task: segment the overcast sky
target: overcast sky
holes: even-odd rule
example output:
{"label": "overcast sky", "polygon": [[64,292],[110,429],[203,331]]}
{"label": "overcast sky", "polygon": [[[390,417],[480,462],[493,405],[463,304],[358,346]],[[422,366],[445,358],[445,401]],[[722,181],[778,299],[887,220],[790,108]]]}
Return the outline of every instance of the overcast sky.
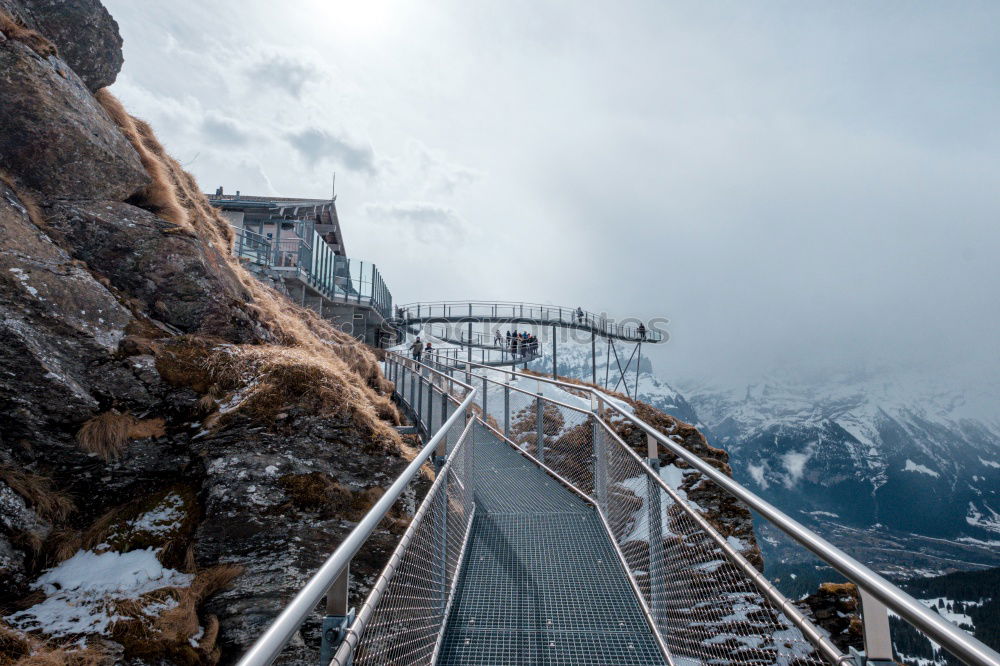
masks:
{"label": "overcast sky", "polygon": [[204,190],[315,197],[328,196],[333,171],[349,255],[377,262],[397,302],[471,298],[552,302],[623,316],[668,317],[672,339],[655,356],[662,375],[744,381],[770,369],[902,364],[982,375],[998,367],[1000,331],[1000,4],[992,2],[547,2],[539,0],[409,2],[106,0],[125,37],[126,66],[113,90],[137,116],[151,120],[168,150],[194,173]]}

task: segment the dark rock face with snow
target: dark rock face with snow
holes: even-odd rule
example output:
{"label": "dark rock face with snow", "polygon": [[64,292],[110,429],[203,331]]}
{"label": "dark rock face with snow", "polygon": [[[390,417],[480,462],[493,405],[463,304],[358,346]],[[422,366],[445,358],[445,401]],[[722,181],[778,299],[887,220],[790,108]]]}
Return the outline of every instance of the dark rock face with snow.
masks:
{"label": "dark rock face with snow", "polygon": [[[144,125],[134,122],[95,90],[113,82],[123,61],[117,26],[97,0],[0,0],[0,359],[0,632],[4,663],[50,658],[92,663],[205,664],[233,660],[267,625],[405,464],[403,444],[391,426],[399,421],[372,353],[253,280],[230,255],[228,229]],[[355,560],[355,590],[359,595],[381,567],[407,518],[401,514],[378,533],[366,559]],[[316,642],[298,642],[287,659],[313,661]],[[157,573],[153,580],[128,573],[132,565]],[[299,479],[321,480],[310,493]]]}

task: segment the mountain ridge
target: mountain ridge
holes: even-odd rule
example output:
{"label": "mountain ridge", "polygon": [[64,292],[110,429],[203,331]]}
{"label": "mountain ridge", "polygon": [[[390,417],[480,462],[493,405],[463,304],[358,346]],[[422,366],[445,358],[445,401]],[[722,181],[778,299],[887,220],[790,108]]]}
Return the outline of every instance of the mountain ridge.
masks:
{"label": "mountain ridge", "polygon": [[[873,567],[891,576],[930,575],[1000,565],[1000,424],[990,406],[999,403],[1000,387],[988,380],[971,387],[967,381],[943,380],[918,371],[894,372],[888,369],[838,372],[801,379],[775,374],[757,382],[721,388],[704,381],[667,381],[657,374],[648,356],[640,362],[639,398],[701,429],[713,445],[729,451],[736,480]],[[771,527],[759,526],[766,561],[776,564],[808,560],[805,552]],[[563,344],[557,352],[558,374],[590,380],[592,372],[589,345]],[[551,372],[551,356],[529,366],[541,372]],[[606,356],[597,355],[597,376],[601,380],[607,371]],[[612,387],[620,373],[613,359],[609,375]],[[635,383],[633,360],[630,387]]]}

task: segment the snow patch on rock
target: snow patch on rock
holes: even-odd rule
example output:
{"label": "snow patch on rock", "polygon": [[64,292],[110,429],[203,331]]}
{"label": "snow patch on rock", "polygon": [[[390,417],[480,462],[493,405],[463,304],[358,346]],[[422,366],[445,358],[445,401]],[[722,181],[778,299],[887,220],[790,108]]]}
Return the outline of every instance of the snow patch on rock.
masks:
{"label": "snow patch on rock", "polygon": [[914,472],[924,474],[937,478],[941,475],[937,472],[921,464],[918,464],[907,458],[903,471]]}
{"label": "snow patch on rock", "polygon": [[[8,623],[23,631],[41,631],[50,636],[57,637],[91,634],[107,635],[115,622],[124,619],[116,610],[121,601],[140,599],[145,594],[166,587],[188,587],[194,577],[163,566],[157,558],[153,548],[123,553],[113,552],[98,553],[81,550],[68,560],[49,570],[31,584],[31,588],[43,591],[48,596],[45,600],[27,609],[5,617]],[[143,610],[144,614],[154,616],[176,606],[176,602],[169,598],[149,603]]]}

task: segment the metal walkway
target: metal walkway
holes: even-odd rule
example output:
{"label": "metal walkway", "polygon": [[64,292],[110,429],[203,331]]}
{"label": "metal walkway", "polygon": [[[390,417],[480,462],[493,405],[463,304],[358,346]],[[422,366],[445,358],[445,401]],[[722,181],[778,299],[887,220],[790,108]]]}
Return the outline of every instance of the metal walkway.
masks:
{"label": "metal walkway", "polygon": [[[598,389],[467,363],[463,372],[420,364],[390,351],[384,361],[384,375],[395,384],[396,398],[429,438],[402,473],[241,659],[238,666],[265,666],[280,658],[286,645],[300,650],[310,639],[300,628],[326,597],[318,661],[321,666],[545,665],[798,666],[883,665],[897,659],[889,622],[890,612],[941,647],[942,653],[973,666],[998,666],[1000,655],[733,480]],[[709,482],[728,495],[718,501],[738,501],[858,585],[865,655],[846,654],[746,558],[751,545],[712,522],[699,491]],[[385,537],[401,524],[389,513],[432,460],[435,478],[379,575],[362,583],[370,591],[359,609],[350,603],[350,562],[364,548],[384,549]]]}
{"label": "metal walkway", "polygon": [[[473,334],[468,338],[463,334],[456,335],[443,325],[436,328],[432,325],[401,325],[400,329],[416,338],[427,336],[456,347],[438,347],[434,349],[436,358],[435,363],[439,365],[450,365],[456,370],[462,368],[466,362],[475,362],[486,367],[516,366],[528,364],[543,357],[538,347],[527,353],[511,350],[507,345],[487,344],[481,341],[486,337],[481,334]],[[476,341],[471,343],[466,341],[471,338]]]}
{"label": "metal walkway", "polygon": [[[551,347],[552,377],[556,379],[558,367],[557,328],[583,332],[589,335],[591,346],[591,382],[597,385],[597,337],[607,341],[604,387],[616,392],[621,384],[629,398],[637,393],[641,363],[641,348],[644,343],[664,343],[668,338],[666,332],[658,327],[667,320],[650,320],[649,327],[635,318],[616,321],[608,316],[576,308],[533,303],[494,301],[443,301],[415,303],[397,306],[392,324],[399,334],[408,333],[415,334],[428,324],[439,324],[448,326],[437,337],[450,343],[466,347],[469,353],[467,360],[472,361],[472,348],[497,351],[502,348],[493,345],[495,329],[488,333],[473,330],[474,325],[494,325],[509,326],[528,325],[539,331],[551,328]],[[513,355],[507,355],[505,360],[497,362],[486,362],[487,351],[483,351],[480,363],[492,366],[517,365],[521,362]],[[615,341],[631,343],[633,347],[631,353],[620,355]],[[618,371],[617,381],[611,386],[612,354]],[[633,389],[627,377],[633,361],[635,380]],[[466,327],[466,331],[450,331],[449,327]]]}
{"label": "metal walkway", "polygon": [[664,335],[658,330],[648,330],[637,320],[618,323],[601,314],[579,310],[575,308],[542,304],[515,302],[447,301],[406,304],[396,308],[395,323],[404,326],[428,323],[442,323],[463,324],[471,322],[481,323],[524,324],[539,326],[556,326],[590,332],[600,337],[630,342],[660,343],[665,341]]}
{"label": "metal walkway", "polygon": [[438,663],[444,666],[493,666],[547,664],[611,664],[662,665],[666,662],[596,509],[499,438],[489,437],[477,441],[474,457],[475,516]]}

